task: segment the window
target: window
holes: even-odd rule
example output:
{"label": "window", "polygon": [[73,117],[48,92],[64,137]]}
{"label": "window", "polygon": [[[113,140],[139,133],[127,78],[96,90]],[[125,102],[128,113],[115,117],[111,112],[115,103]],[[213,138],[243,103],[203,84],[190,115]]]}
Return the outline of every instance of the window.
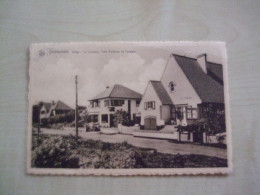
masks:
{"label": "window", "polygon": [[45,114],[45,113],[44,109],[42,112],[41,110],[41,114]]}
{"label": "window", "polygon": [[106,106],[104,107],[113,106],[122,106],[124,104],[124,100],[105,100],[104,105]]}
{"label": "window", "polygon": [[91,106],[92,108],[97,107],[99,107],[100,102],[97,100],[91,102]]}
{"label": "window", "polygon": [[169,84],[170,91],[173,92],[175,91],[175,87],[176,85],[172,80]]}
{"label": "window", "polygon": [[111,100],[111,106],[122,106],[124,104],[124,100]]}
{"label": "window", "polygon": [[145,102],[144,104],[144,108],[145,110],[150,109],[155,109],[155,101],[148,101],[150,102]]}
{"label": "window", "polygon": [[176,118],[176,114],[175,113],[176,111],[174,106],[171,106],[171,118],[174,119]]}
{"label": "window", "polygon": [[183,118],[183,107],[176,107],[175,109],[175,113],[176,119],[182,120]]}
{"label": "window", "polygon": [[192,118],[192,109],[188,109],[187,107],[187,118],[190,119]]}
{"label": "window", "polygon": [[136,100],[136,107],[139,107],[140,104],[140,100]]}
{"label": "window", "polygon": [[98,115],[91,115],[91,122],[95,122],[94,123],[98,122]]}
{"label": "window", "polygon": [[102,123],[108,123],[108,115],[107,114],[103,114],[102,117]]}
{"label": "window", "polygon": [[197,113],[197,109],[195,108],[187,107],[186,111],[187,109],[186,113],[187,111],[187,119],[197,119],[198,118]]}

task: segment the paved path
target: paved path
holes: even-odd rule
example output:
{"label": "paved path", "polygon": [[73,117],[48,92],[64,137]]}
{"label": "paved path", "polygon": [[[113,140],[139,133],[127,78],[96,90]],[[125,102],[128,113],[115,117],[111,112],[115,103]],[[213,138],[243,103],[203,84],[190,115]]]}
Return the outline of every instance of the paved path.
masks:
{"label": "paved path", "polygon": [[[87,139],[100,140],[104,142],[117,143],[124,142],[124,141],[134,146],[144,148],[151,148],[155,149],[159,152],[163,153],[174,154],[180,153],[181,154],[197,154],[217,157],[227,159],[227,150],[225,149],[217,148],[206,146],[197,145],[189,143],[173,143],[167,140],[155,139],[144,138],[134,137],[131,135],[125,135],[121,134],[109,135],[101,134],[98,132],[79,132],[79,134],[82,138]],[[41,132],[45,134],[53,134],[64,135],[75,134],[75,131],[71,130],[63,130],[45,129],[40,129],[42,130]]]}

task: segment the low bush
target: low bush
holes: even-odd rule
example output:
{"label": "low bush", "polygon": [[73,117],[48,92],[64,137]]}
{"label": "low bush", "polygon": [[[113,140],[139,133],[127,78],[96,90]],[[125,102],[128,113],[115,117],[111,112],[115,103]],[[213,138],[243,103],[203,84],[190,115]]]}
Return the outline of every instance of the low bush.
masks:
{"label": "low bush", "polygon": [[183,155],[179,154],[166,154],[158,152],[154,149],[143,148],[139,148],[131,145],[126,142],[120,143],[111,143],[99,141],[78,139],[74,136],[61,136],[41,135],[40,139],[37,142],[37,136],[33,136],[32,161],[32,166],[42,168],[103,168],[107,169],[122,168],[173,168],[196,167],[227,167],[227,160],[219,158],[207,156],[192,154]]}
{"label": "low bush", "polygon": [[135,121],[131,120],[132,121],[124,122],[122,125],[130,127],[128,126],[134,126],[135,125]]}
{"label": "low bush", "polygon": [[63,137],[50,137],[47,139],[41,139],[39,143],[38,141],[39,146],[34,148],[33,152],[32,153],[32,167],[49,168],[79,168],[79,157],[72,153],[72,150],[76,148],[77,143],[76,140],[72,139],[67,139]]}

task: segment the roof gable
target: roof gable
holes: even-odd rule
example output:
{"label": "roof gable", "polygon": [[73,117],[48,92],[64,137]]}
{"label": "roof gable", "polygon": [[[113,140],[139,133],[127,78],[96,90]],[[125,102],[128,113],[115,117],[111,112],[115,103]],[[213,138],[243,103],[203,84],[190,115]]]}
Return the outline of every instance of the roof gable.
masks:
{"label": "roof gable", "polygon": [[205,73],[199,65],[196,59],[182,56],[176,55],[173,54],[174,57],[191,84],[203,102],[209,102],[224,103],[224,92],[223,85],[222,85],[212,78],[212,77]]}
{"label": "roof gable", "polygon": [[44,106],[47,111],[49,111],[51,107],[52,104],[50,103],[42,102],[39,104],[42,104],[41,108]]}
{"label": "roof gable", "polygon": [[150,81],[152,85],[155,90],[155,91],[162,103],[162,104],[166,105],[170,105],[173,104],[173,103],[167,92],[163,86],[161,82],[162,81]]}
{"label": "roof gable", "polygon": [[112,87],[107,88],[106,90],[97,95],[93,98],[91,100],[107,98],[122,98],[137,99],[141,99],[142,97],[143,96],[139,93],[122,85],[117,84]]}

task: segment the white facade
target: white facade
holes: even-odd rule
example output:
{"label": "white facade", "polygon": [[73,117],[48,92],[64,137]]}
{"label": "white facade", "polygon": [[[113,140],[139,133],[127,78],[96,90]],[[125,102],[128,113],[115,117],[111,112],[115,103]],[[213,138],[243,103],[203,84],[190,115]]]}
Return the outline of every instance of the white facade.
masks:
{"label": "white facade", "polygon": [[[98,123],[102,126],[107,127],[111,127],[110,118],[117,112],[115,111],[121,110],[125,111],[130,114],[130,120],[134,120],[134,115],[137,116],[139,115],[140,117],[140,114],[138,114],[138,100],[140,103],[140,100],[135,99],[131,99],[113,98],[108,98],[104,99],[95,100],[93,101],[98,101],[98,105],[94,106],[94,107],[91,105],[88,106],[88,111],[89,115],[96,115],[98,116],[98,120],[97,123]],[[105,101],[110,101],[117,100],[125,102],[120,106],[108,105],[107,104],[106,106]],[[107,115],[107,121],[102,120],[102,115]],[[130,110],[129,112],[128,105],[130,102]]]}
{"label": "white facade", "polygon": [[[196,108],[197,104],[201,103],[201,100],[186,76],[176,61],[174,57],[171,57],[167,65],[161,78],[161,82],[175,105],[189,105]],[[174,92],[171,92],[169,85],[170,82],[174,82],[175,86]]]}
{"label": "white facade", "polygon": [[[197,118],[197,109],[198,111],[197,105],[201,103],[202,101],[184,73],[173,56],[169,60],[167,65],[166,65],[165,69],[161,78],[161,83],[172,101],[172,105],[163,105],[154,88],[150,80],[147,86],[145,93],[143,96],[140,107],[141,117],[141,125],[145,125],[145,120],[147,117],[156,118],[156,123],[157,127],[164,126],[167,122],[176,121],[177,125],[181,125],[186,126],[188,122],[193,120],[193,119]],[[144,109],[144,102],[155,101],[155,109]],[[182,118],[180,119],[173,114],[177,109],[181,114]],[[193,113],[191,118],[188,114],[188,110]],[[175,109],[173,110],[173,104]]]}
{"label": "white facade", "polygon": [[45,106],[42,106],[40,110],[40,119],[47,118],[48,118],[48,112]]}
{"label": "white facade", "polygon": [[[151,81],[149,81],[149,82],[146,89],[141,101],[140,105],[139,110],[141,114],[141,125],[144,126],[145,124],[145,119],[148,118],[155,118],[156,120],[156,124],[157,126],[161,126],[165,125],[165,121],[162,117],[164,117],[168,118],[167,113],[169,113],[168,111],[164,114],[162,115],[162,111],[164,110],[166,111],[167,109],[166,107],[168,107],[168,109],[169,110],[169,106],[166,106],[163,107],[162,103],[157,94],[151,83]],[[152,102],[154,101],[155,103],[155,107],[153,108],[149,108],[145,109],[145,103],[148,102]]]}
{"label": "white facade", "polygon": [[[171,57],[168,63],[165,68],[164,72],[161,78],[161,82],[174,104],[174,106],[178,109],[180,109],[183,114],[183,116],[182,120],[176,119],[177,125],[181,125],[185,126],[188,124],[187,111],[187,107],[194,109],[196,109],[195,111],[197,114],[197,105],[201,103],[202,102],[199,96],[195,90],[182,70],[174,57]],[[174,91],[171,91],[171,89],[169,85],[171,82],[174,83]]]}

